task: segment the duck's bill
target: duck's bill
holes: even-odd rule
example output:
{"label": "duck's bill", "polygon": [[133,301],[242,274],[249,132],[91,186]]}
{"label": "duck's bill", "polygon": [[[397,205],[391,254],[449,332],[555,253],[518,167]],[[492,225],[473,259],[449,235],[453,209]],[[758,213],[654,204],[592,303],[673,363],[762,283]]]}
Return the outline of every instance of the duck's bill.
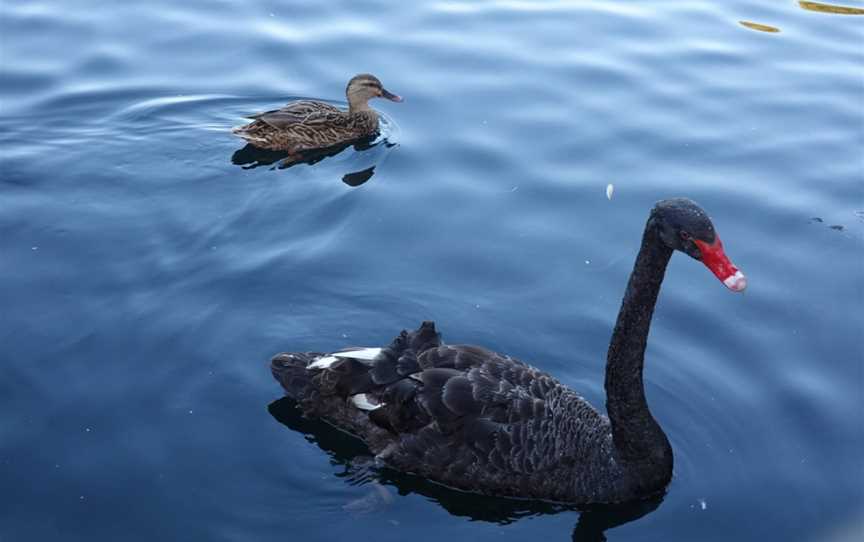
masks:
{"label": "duck's bill", "polygon": [[719,237],[715,237],[715,241],[710,244],[697,239],[693,240],[701,252],[703,264],[729,289],[736,292],[741,292],[747,287],[747,280],[745,276],[729,259],[726,255]]}
{"label": "duck's bill", "polygon": [[400,96],[392,93],[385,89],[382,89],[382,97],[394,102],[402,102],[403,98]]}

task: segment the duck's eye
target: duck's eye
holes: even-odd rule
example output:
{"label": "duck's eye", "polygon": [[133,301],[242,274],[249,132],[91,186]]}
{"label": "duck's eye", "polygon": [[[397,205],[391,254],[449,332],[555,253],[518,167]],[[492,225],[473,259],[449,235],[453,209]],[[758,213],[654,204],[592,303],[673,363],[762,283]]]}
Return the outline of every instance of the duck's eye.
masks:
{"label": "duck's eye", "polygon": [[680,238],[684,241],[691,241],[692,237],[687,231],[686,231],[681,230],[679,234]]}

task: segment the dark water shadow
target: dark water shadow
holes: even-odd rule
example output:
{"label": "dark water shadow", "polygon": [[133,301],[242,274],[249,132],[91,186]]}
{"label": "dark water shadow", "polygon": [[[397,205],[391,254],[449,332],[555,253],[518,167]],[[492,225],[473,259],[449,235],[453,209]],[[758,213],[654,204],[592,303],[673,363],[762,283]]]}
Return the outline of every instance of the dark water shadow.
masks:
{"label": "dark water shadow", "polygon": [[[350,148],[359,153],[374,152],[380,148],[384,152],[397,145],[385,139],[379,139],[379,135],[375,135],[326,148],[294,155],[281,151],[275,151],[258,148],[251,144],[247,144],[233,153],[231,162],[245,169],[252,169],[264,166],[273,169],[287,169],[299,164],[313,165],[327,158],[336,156]],[[373,165],[360,170],[347,172],[342,176],[342,180],[347,186],[356,187],[368,181],[374,174],[376,165]]]}
{"label": "dark water shadow", "polygon": [[294,400],[284,397],[271,403],[268,407],[270,414],[278,421],[294,431],[303,433],[307,441],[316,445],[329,455],[333,464],[343,466],[345,470],[338,476],[351,485],[374,482],[395,488],[399,495],[419,494],[438,504],[452,515],[482,521],[506,525],[527,517],[573,511],[579,512],[579,518],[572,533],[572,541],[577,542],[602,542],[607,540],[605,531],[638,519],[653,511],[663,502],[664,494],[647,500],[617,505],[594,505],[582,507],[540,501],[512,499],[483,496],[450,489],[417,476],[405,474],[386,468],[377,470],[371,475],[366,463],[359,461],[370,456],[369,450],[360,440],[321,421],[303,417]]}
{"label": "dark water shadow", "polygon": [[361,185],[370,179],[374,175],[375,165],[360,171],[350,173],[343,175],[342,180],[345,184],[352,187],[356,187]]}

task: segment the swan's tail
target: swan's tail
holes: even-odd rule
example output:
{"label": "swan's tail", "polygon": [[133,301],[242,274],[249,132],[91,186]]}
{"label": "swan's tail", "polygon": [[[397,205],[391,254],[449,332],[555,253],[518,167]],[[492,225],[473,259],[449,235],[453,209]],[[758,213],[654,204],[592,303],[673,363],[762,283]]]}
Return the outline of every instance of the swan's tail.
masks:
{"label": "swan's tail", "polygon": [[311,390],[311,374],[306,368],[323,355],[319,353],[280,353],[271,360],[271,370],[274,377],[283,387],[287,396],[298,401],[308,395]]}
{"label": "swan's tail", "polygon": [[427,349],[440,345],[440,338],[432,322],[425,322],[415,331],[403,331],[389,346],[382,348],[353,348],[328,354],[314,353],[280,353],[271,360],[271,370],[274,377],[284,388],[286,395],[300,402],[308,412],[322,413],[331,410],[325,403],[349,400],[357,408],[365,411],[374,410],[376,405],[373,400],[373,394],[388,384],[419,370],[417,355]]}

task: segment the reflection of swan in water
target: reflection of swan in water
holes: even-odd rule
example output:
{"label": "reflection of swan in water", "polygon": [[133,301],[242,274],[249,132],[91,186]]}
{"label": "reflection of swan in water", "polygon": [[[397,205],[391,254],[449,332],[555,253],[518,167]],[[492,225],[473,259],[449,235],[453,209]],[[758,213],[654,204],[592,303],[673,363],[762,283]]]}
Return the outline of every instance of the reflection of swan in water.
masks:
{"label": "reflection of swan in water", "polygon": [[375,509],[374,501],[384,504],[390,499],[388,487],[394,488],[399,495],[419,494],[437,503],[452,515],[501,524],[508,524],[527,517],[579,510],[580,516],[572,534],[573,542],[600,542],[606,540],[604,531],[635,520],[655,510],[662,502],[664,494],[645,500],[616,505],[597,505],[578,507],[533,500],[521,500],[484,496],[451,489],[418,476],[409,475],[385,468],[379,470],[370,467],[371,461],[362,461],[370,456],[368,448],[359,440],[322,421],[304,417],[293,399],[284,397],[269,404],[268,410],[275,419],[292,430],[303,433],[306,439],[327,453],[334,464],[343,466],[345,470],[337,475],[351,485],[366,484],[375,485],[365,503],[356,501],[343,507],[349,511],[369,512]]}

